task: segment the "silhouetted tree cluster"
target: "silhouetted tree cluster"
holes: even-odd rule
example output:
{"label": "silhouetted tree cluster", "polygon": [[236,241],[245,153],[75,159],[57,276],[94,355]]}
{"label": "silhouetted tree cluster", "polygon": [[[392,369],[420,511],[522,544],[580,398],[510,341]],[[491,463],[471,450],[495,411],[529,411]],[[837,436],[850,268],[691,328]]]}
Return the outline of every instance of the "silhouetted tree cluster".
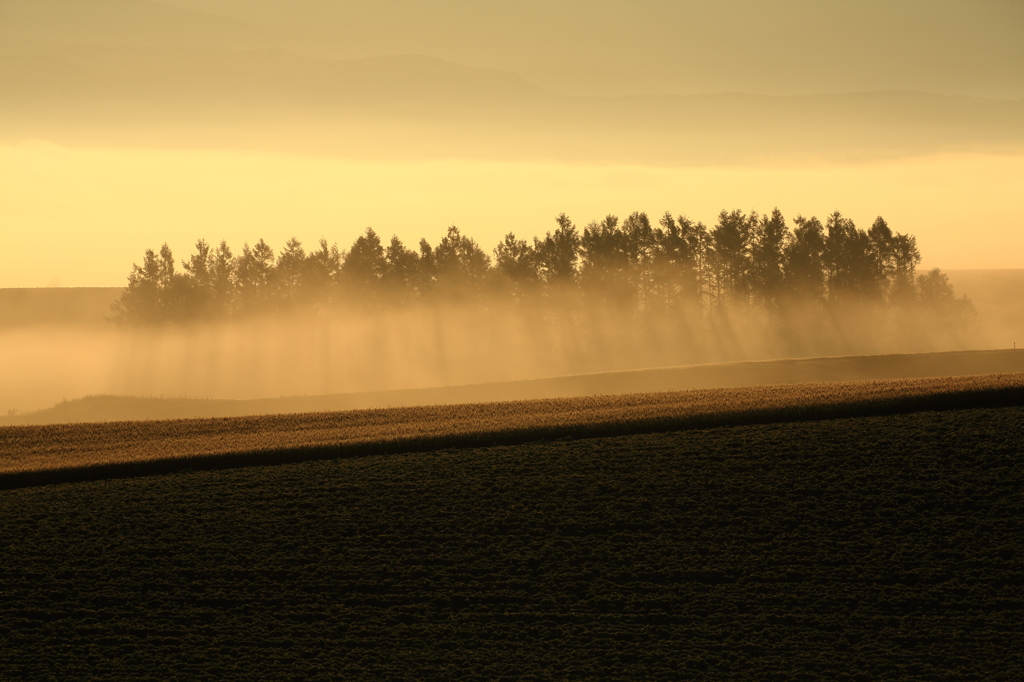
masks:
{"label": "silhouetted tree cluster", "polygon": [[918,276],[916,269],[922,259],[913,236],[894,232],[880,216],[866,232],[837,211],[824,221],[797,216],[791,227],[777,209],[767,214],[722,211],[713,227],[667,212],[654,225],[646,213],[636,211],[623,220],[611,214],[580,229],[564,214],[557,216],[555,229],[529,242],[510,232],[490,255],[453,225],[434,248],[423,238],[414,250],[394,236],[386,246],[371,227],[344,252],[323,239],[310,253],[293,237],[278,254],[262,240],[236,254],[223,240],[216,248],[201,240],[179,271],[166,243],[158,252],[147,250],[141,265],[133,265],[125,292],[114,306],[115,320],[132,323],[177,322],[271,313],[309,307],[322,311],[340,307],[385,308],[425,303],[491,304],[502,300],[529,308],[546,299],[581,308],[602,307],[636,315],[707,315],[730,309],[775,313],[790,304],[836,307],[859,303],[886,304],[894,309],[923,310],[951,325],[963,324],[972,314],[969,300],[956,297],[945,275],[936,270]]}

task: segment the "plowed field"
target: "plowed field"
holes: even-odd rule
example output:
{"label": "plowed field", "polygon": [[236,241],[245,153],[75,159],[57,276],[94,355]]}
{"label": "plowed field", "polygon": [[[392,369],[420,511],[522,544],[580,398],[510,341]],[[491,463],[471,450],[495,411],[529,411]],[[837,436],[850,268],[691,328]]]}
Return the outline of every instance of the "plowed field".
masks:
{"label": "plowed field", "polygon": [[24,488],[0,493],[0,679],[240,680],[245,679],[436,679],[1021,680],[1024,672],[1024,408],[1010,407],[759,425],[308,462]]}

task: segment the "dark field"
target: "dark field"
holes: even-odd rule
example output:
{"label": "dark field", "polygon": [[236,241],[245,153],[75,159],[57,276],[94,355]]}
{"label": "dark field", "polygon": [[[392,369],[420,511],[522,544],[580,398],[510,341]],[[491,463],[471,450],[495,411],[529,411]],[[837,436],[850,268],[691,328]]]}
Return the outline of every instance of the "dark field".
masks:
{"label": "dark field", "polygon": [[339,460],[38,487],[0,492],[0,679],[649,679],[1024,680],[1024,465],[1021,460],[1024,408],[1012,407],[725,428]]}

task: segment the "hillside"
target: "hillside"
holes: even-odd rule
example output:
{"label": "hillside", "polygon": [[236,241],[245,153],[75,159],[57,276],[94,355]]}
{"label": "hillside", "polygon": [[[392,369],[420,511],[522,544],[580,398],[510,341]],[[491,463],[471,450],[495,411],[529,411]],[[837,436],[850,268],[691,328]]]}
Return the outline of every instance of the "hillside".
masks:
{"label": "hillside", "polygon": [[941,410],[1024,405],[1024,373],[906,380],[802,384],[519,401],[214,419],[196,419],[0,427],[0,489],[74,481],[152,475],[191,469],[215,469],[394,453],[529,442],[538,439],[586,438],[757,423],[773,423]]}
{"label": "hillside", "polygon": [[258,678],[438,680],[443,679],[1015,680],[1024,676],[1024,504],[1020,407],[728,428],[257,467],[0,491],[0,586],[0,677],[7,679],[249,679]]}
{"label": "hillside", "polygon": [[287,414],[408,406],[449,405],[502,401],[547,399],[767,385],[905,379],[1024,372],[1024,351],[1002,350],[789,359],[724,363],[585,374],[538,379],[431,388],[241,400],[137,397],[102,395],[64,401],[49,409],[0,417],[0,426],[138,420],[242,417],[248,415]]}

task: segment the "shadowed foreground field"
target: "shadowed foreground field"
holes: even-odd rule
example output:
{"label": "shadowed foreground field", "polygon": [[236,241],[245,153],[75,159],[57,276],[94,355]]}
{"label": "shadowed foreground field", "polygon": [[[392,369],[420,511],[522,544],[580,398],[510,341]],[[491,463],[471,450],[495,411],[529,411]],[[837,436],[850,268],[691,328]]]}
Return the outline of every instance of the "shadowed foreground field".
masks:
{"label": "shadowed foreground field", "polygon": [[507,402],[234,418],[102,423],[0,428],[0,489],[62,482],[165,473],[189,469],[221,468],[459,447],[521,443],[539,439],[609,436],[715,426],[885,414],[970,407],[1024,405],[1024,373],[904,380],[803,384]]}
{"label": "shadowed foreground field", "polygon": [[1024,408],[1010,407],[734,427],[312,462],[48,486],[0,492],[0,679],[643,679],[1018,680],[1024,678]]}

